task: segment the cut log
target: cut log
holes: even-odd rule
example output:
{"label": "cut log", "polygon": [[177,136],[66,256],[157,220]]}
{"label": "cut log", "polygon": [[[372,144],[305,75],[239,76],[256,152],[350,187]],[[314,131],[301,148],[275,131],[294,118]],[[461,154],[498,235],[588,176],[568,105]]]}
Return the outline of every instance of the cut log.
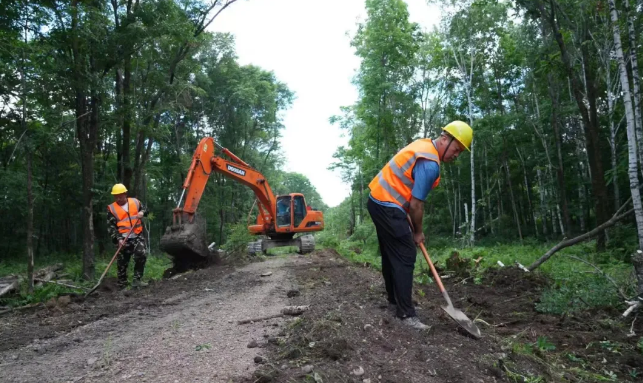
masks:
{"label": "cut log", "polygon": [[89,290],[88,288],[87,288],[66,283],[62,281],[43,280],[39,279],[34,279],[34,281],[38,282],[49,283],[58,285],[70,288],[76,289]]}
{"label": "cut log", "polygon": [[0,297],[1,297],[14,291],[18,289],[20,285],[20,278],[17,276],[11,276],[0,279]]}
{"label": "cut log", "polygon": [[63,268],[63,264],[61,263],[57,263],[59,264],[54,264],[41,269],[37,271],[34,275],[34,279],[38,279],[42,281],[48,281],[56,277],[56,272],[62,270]]}
{"label": "cut log", "polygon": [[262,317],[255,318],[242,320],[237,322],[239,325],[244,324],[255,322],[281,317],[288,315],[293,316],[299,315],[308,310],[310,306],[286,306],[280,311],[282,312],[278,314],[274,314]]}
{"label": "cut log", "polygon": [[550,258],[557,252],[562,249],[579,243],[595,236],[602,232],[607,228],[611,227],[619,221],[626,217],[634,211],[633,208],[621,214],[621,213],[631,200],[631,196],[619,209],[612,218],[598,226],[594,229],[586,233],[571,239],[567,239],[562,241],[556,245],[540,258],[527,267],[529,271],[533,271]]}

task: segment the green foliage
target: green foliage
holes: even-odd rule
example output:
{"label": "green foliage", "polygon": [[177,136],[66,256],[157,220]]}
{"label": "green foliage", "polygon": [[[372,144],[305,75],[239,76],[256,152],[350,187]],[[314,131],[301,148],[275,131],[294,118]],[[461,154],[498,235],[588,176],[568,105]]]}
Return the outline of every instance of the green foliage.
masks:
{"label": "green foliage", "polygon": [[236,253],[246,253],[248,243],[257,240],[257,238],[251,234],[249,232],[246,224],[242,223],[236,224],[230,224],[227,228],[228,232],[227,236],[227,240],[223,247],[223,249],[229,252]]}
{"label": "green foliage", "polygon": [[208,344],[202,344],[198,345],[195,347],[195,351],[200,351],[207,350],[211,348],[211,346],[208,342]]}
{"label": "green foliage", "polygon": [[614,287],[601,276],[587,275],[589,276],[570,276],[569,278],[557,279],[551,287],[544,291],[540,300],[536,305],[536,309],[541,312],[559,314],[567,312],[583,311],[592,308],[600,308],[613,307],[622,302],[614,292]]}
{"label": "green foliage", "polygon": [[[20,287],[18,294],[0,298],[0,305],[7,305],[13,307],[39,302],[43,302],[66,293],[80,293],[84,291],[59,285],[46,283],[39,287],[35,286],[33,294],[28,294],[26,279],[26,266],[22,260],[13,259],[0,262],[0,277],[12,274],[24,276],[25,280]],[[66,279],[70,279],[75,286],[89,288],[95,286],[96,280],[90,281],[82,281],[82,262],[79,256],[75,254],[55,254],[45,258],[36,258],[35,270],[49,265],[61,263],[64,268],[57,273],[67,275]],[[143,281],[162,280],[164,271],[172,266],[171,260],[164,254],[148,254]],[[97,259],[96,268],[102,273],[111,259],[111,255]],[[108,272],[105,278],[116,278],[118,273],[115,262]],[[128,268],[128,277],[131,281],[133,274],[133,260]]]}
{"label": "green foliage", "polygon": [[549,342],[547,338],[543,336],[539,336],[533,346],[540,350],[541,352],[554,351],[556,348],[553,344]]}

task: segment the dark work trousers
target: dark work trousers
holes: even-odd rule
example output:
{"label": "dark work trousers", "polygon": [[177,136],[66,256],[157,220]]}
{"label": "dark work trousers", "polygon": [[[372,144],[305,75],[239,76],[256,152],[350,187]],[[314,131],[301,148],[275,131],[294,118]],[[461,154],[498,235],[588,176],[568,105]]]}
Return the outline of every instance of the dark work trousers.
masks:
{"label": "dark work trousers", "polygon": [[382,260],[382,271],[389,302],[397,305],[397,316],[401,318],[416,316],[412,301],[412,294],[413,274],[417,251],[412,232],[405,212],[398,208],[379,205],[369,198],[367,208],[376,228]]}

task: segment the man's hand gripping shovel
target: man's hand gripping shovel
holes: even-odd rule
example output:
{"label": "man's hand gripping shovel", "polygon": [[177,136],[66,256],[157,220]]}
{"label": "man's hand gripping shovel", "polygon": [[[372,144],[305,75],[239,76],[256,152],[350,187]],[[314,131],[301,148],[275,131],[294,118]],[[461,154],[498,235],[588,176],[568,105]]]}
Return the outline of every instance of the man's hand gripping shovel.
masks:
{"label": "man's hand gripping shovel", "polygon": [[[423,255],[431,270],[433,276],[443,296],[447,303],[447,306],[442,306],[443,310],[465,330],[477,339],[481,337],[481,333],[477,326],[460,310],[454,307],[450,298],[433,264],[423,243],[421,242],[419,246],[422,251]],[[413,227],[412,221],[407,214],[407,218],[412,229]]]}
{"label": "man's hand gripping shovel", "polygon": [[[113,263],[122,249],[126,244],[127,240],[131,234],[138,221],[133,221],[132,226],[126,236],[119,245],[118,249],[115,253],[95,286],[85,294],[85,298],[95,291],[100,285],[103,279],[107,273]],[[139,222],[142,218],[138,218]]]}

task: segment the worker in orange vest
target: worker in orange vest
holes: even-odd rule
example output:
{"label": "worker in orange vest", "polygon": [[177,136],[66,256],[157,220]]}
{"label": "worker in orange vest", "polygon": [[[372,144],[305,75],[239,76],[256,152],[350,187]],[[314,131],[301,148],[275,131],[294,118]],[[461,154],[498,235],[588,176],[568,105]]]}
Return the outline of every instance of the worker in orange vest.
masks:
{"label": "worker in orange vest", "polygon": [[[382,272],[388,297],[389,308],[405,324],[419,330],[429,329],[417,317],[412,302],[412,294],[413,274],[417,251],[416,246],[425,241],[422,223],[425,199],[433,188],[437,187],[440,181],[440,163],[453,161],[465,150],[470,150],[473,134],[471,127],[463,121],[453,121],[443,128],[441,136],[437,140],[425,139],[418,139],[401,150],[392,158],[369,184],[370,194],[367,206],[376,228],[382,261]],[[408,223],[407,214],[411,217],[413,230]]]}
{"label": "worker in orange vest", "polygon": [[130,258],[134,257],[134,270],[132,283],[132,287],[136,288],[148,285],[141,281],[144,271],[146,260],[146,251],[145,240],[143,234],[142,218],[148,215],[146,208],[137,198],[127,198],[127,189],[124,185],[119,183],[113,186],[111,193],[116,201],[108,206],[107,223],[108,230],[114,244],[122,245],[117,261],[118,286],[122,289],[127,288],[127,270]]}

